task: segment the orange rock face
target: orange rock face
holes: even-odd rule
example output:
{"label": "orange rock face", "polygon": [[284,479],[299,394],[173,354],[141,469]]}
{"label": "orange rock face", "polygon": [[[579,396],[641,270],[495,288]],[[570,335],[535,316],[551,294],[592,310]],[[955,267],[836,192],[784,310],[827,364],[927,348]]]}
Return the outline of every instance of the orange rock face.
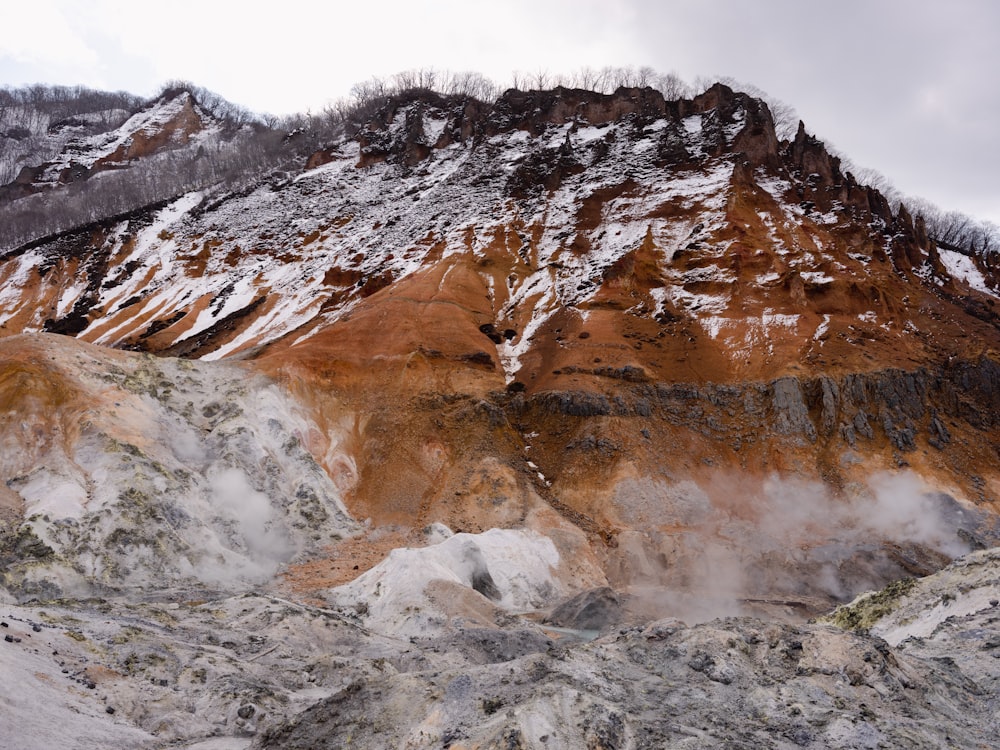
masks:
{"label": "orange rock face", "polygon": [[[984,265],[975,277],[959,275],[953,252],[938,249],[906,210],[894,214],[881,194],[858,184],[803,128],[791,143],[778,143],[766,105],[720,86],[689,102],[665,102],[653,92],[622,90],[610,97],[576,91],[509,93],[491,108],[431,95],[393,101],[357,136],[317,153],[296,181],[218,200],[189,195],[157,213],[8,254],[0,266],[6,285],[0,306],[7,334],[35,329],[62,330],[103,345],[210,359],[240,357],[292,393],[315,427],[302,442],[340,488],[352,516],[403,535],[437,521],[463,532],[528,525],[564,537],[566,551],[594,556],[614,585],[704,586],[714,570],[732,570],[738,596],[841,597],[861,582],[937,568],[951,549],[935,537],[864,520],[864,507],[926,517],[964,543],[991,543],[1000,492],[1000,329],[995,278]],[[812,574],[834,571],[850,584],[817,590],[777,575],[795,566]],[[289,580],[341,580],[344,574],[299,567]],[[897,491],[879,489],[884,472],[920,480]],[[848,538],[844,554],[829,552],[834,540]],[[957,502],[920,506],[919,496]],[[862,550],[865,536],[881,551]]]}

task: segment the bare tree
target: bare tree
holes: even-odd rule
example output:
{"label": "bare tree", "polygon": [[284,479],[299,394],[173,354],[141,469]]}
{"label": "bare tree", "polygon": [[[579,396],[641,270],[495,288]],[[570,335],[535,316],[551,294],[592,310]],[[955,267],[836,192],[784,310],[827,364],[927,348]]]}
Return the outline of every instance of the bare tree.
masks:
{"label": "bare tree", "polygon": [[613,70],[610,66],[606,66],[595,72],[593,90],[600,93],[609,93],[609,88],[612,84]]}
{"label": "bare tree", "polygon": [[597,74],[591,67],[585,67],[578,70],[571,78],[573,86],[582,89],[593,89],[595,85]]}
{"label": "bare tree", "polygon": [[356,83],[352,86],[350,93],[351,97],[358,103],[368,103],[377,99],[383,99],[388,95],[389,89],[385,81],[377,77],[373,77],[364,81]]}
{"label": "bare tree", "polygon": [[532,75],[532,85],[537,90],[545,90],[552,87],[552,77],[547,70],[540,69]]}
{"label": "bare tree", "polygon": [[500,93],[499,88],[496,83],[479,73],[470,71],[456,72],[446,76],[447,86],[442,89],[443,93],[456,96],[467,96],[475,98],[481,101],[493,101]]}
{"label": "bare tree", "polygon": [[665,74],[657,75],[651,85],[661,93],[667,101],[674,101],[693,96],[693,92],[690,86],[683,81],[675,72]]}

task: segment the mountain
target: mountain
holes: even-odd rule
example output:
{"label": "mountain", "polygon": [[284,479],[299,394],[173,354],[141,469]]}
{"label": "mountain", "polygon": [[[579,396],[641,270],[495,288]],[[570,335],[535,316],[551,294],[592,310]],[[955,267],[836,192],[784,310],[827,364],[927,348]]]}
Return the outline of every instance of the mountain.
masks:
{"label": "mountain", "polygon": [[[25,90],[0,90],[0,106],[11,100],[18,104],[0,110],[0,125],[13,126],[0,133],[0,180],[10,180],[0,187],[0,247],[15,248],[115,216],[148,214],[152,207],[205,187],[234,190],[260,179],[261,174],[300,159],[298,150],[308,148],[307,139],[268,127],[262,118],[190,84],[167,85],[160,94],[144,103],[130,96],[85,92],[67,102],[60,99],[61,88],[35,87]],[[101,109],[110,103],[130,103],[129,110]],[[54,120],[57,113],[74,115]]]}
{"label": "mountain", "polygon": [[[0,420],[3,426],[0,555],[9,621],[25,625],[16,668],[39,677],[37,699],[72,706],[92,743],[129,747],[168,741],[191,747],[217,733],[254,747],[336,747],[357,736],[365,747],[643,747],[665,742],[842,746],[971,744],[989,737],[996,678],[959,635],[912,654],[893,641],[804,622],[869,589],[937,572],[965,554],[994,571],[997,522],[1000,487],[1000,278],[994,258],[938,245],[918,218],[855,179],[801,123],[793,140],[779,141],[766,103],[718,84],[695,98],[669,101],[653,89],[508,91],[492,103],[416,89],[372,102],[295,170],[263,171],[236,189],[194,166],[180,183],[163,176],[157,200],[4,248],[0,257]],[[109,178],[150,182],[159,168],[220,153],[223,130],[188,91],[173,91],[104,134],[74,142],[31,174],[30,189],[85,202]],[[971,633],[993,628],[988,592],[962,611]],[[64,704],[56,666],[95,691]],[[59,653],[50,660],[24,650],[30,631]],[[760,683],[765,686],[732,717],[721,708]],[[5,210],[36,199],[4,192]],[[652,718],[663,704],[676,707],[679,719]],[[202,707],[197,722],[179,720],[190,704]],[[952,719],[958,694],[970,723]],[[891,596],[865,627],[892,613]],[[932,609],[936,588],[912,606]],[[28,706],[6,697],[21,722]],[[40,732],[37,748],[62,740]]]}
{"label": "mountain", "polygon": [[[116,129],[144,105],[141,98],[122,92],[113,93],[91,90],[80,87],[52,87],[38,85],[21,89],[0,88],[0,185],[15,182],[20,173],[55,157],[72,141],[82,141]],[[3,191],[5,199],[22,192],[8,184]]]}
{"label": "mountain", "polygon": [[[124,168],[129,164],[170,148],[175,148],[204,139],[220,128],[212,115],[204,110],[188,91],[166,92],[151,105],[131,116],[118,128],[94,135],[72,138],[63,145],[55,157],[41,164],[22,168],[14,182],[6,187],[9,197],[21,197],[55,185],[63,185],[87,179],[103,171]],[[68,129],[73,124],[67,124],[60,129]]]}

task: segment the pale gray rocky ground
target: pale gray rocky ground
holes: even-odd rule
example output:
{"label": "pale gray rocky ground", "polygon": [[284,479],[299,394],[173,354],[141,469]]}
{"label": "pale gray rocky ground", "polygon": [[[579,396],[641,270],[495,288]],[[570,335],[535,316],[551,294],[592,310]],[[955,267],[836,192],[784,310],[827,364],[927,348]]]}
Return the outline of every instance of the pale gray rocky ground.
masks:
{"label": "pale gray rocky ground", "polygon": [[[485,598],[476,622],[453,616],[423,619],[423,631],[387,637],[363,625],[365,594],[351,603],[348,586],[334,593],[343,599],[337,608],[308,607],[264,594],[221,596],[191,589],[165,592],[142,601],[129,597],[15,605],[9,596],[1,606],[3,683],[0,694],[0,748],[199,748],[209,750],[284,748],[645,748],[774,747],[779,748],[996,747],[1000,669],[1000,550],[976,552],[931,577],[914,583],[901,597],[882,596],[870,636],[823,623],[784,624],[751,618],[726,618],[690,627],[675,619],[608,628],[592,642],[504,609],[505,581],[498,575],[499,604]],[[435,596],[423,604],[433,612]]]}

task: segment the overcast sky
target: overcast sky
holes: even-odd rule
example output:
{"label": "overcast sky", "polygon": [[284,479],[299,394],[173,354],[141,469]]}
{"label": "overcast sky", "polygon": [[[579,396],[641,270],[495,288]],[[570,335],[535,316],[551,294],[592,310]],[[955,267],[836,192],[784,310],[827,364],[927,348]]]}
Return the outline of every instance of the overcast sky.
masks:
{"label": "overcast sky", "polygon": [[173,0],[169,3],[137,3],[132,0],[0,0],[0,84],[59,83],[152,94],[168,79],[187,79],[254,110],[279,114],[320,109],[327,101],[345,96],[354,82],[413,68],[475,70],[505,84],[513,71],[571,72],[585,66],[650,66],[661,72],[675,72],[686,79],[728,77],[750,83],[794,107],[810,129],[861,166],[879,169],[901,190],[1000,224],[1000,2],[989,0],[681,0],[475,0],[344,2],[285,0],[263,4],[214,0]]}

